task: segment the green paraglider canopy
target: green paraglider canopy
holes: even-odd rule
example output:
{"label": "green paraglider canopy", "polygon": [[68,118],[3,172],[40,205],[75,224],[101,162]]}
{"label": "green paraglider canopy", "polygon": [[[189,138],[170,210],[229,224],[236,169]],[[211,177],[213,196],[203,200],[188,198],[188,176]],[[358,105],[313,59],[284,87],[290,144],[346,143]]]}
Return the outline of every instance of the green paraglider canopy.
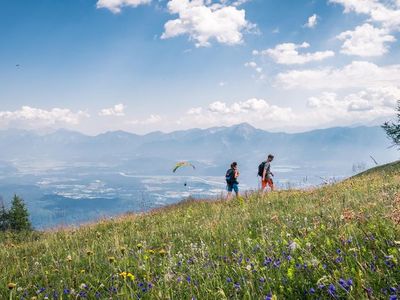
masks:
{"label": "green paraglider canopy", "polygon": [[191,168],[196,169],[194,165],[188,162],[178,162],[175,166],[173,170],[174,174],[179,168],[184,167],[193,167]]}

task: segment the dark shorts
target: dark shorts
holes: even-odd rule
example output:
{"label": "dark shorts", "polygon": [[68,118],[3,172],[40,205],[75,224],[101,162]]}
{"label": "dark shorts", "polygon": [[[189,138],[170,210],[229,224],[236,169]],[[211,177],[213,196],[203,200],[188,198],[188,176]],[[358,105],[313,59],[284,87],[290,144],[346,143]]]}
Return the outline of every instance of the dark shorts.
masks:
{"label": "dark shorts", "polygon": [[235,184],[228,184],[227,187],[227,191],[230,192],[235,191],[233,192],[237,193],[239,192],[239,188],[237,183],[233,183]]}

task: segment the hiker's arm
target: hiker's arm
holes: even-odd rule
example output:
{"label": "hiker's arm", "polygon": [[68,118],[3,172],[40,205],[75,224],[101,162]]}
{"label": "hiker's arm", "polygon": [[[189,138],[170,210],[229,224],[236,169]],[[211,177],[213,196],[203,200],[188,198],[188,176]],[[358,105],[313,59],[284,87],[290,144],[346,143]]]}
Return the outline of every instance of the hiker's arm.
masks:
{"label": "hiker's arm", "polygon": [[267,173],[265,168],[264,167],[263,173],[262,180],[265,181],[266,173]]}

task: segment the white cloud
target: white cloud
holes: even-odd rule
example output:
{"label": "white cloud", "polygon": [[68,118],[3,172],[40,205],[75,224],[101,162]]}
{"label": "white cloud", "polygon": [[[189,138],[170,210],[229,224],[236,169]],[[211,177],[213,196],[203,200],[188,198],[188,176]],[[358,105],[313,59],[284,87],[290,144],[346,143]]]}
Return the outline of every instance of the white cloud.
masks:
{"label": "white cloud", "polygon": [[[320,51],[312,53],[305,53],[303,54],[299,53],[298,49],[305,49],[311,46],[305,42],[301,44],[288,43],[278,44],[275,48],[271,49],[263,50],[260,54],[270,56],[276,63],[281,64],[289,65],[294,64],[303,64],[314,61],[320,61],[330,57],[332,57],[336,54],[332,51]],[[255,53],[253,50],[253,54]]]}
{"label": "white cloud", "polygon": [[96,6],[98,8],[105,8],[110,10],[111,12],[116,13],[120,13],[122,8],[125,7],[136,7],[140,5],[147,4],[151,3],[151,0],[98,0]]}
{"label": "white cloud", "polygon": [[329,92],[325,92],[317,97],[309,97],[308,106],[313,110],[309,113],[321,121],[330,122],[337,121],[335,122],[344,124],[349,123],[371,121],[377,118],[393,115],[397,99],[400,97],[400,88],[395,86],[387,86],[385,87],[368,89],[346,95],[342,97],[335,93]]}
{"label": "white cloud", "polygon": [[270,104],[262,99],[252,98],[244,101],[235,102],[231,104],[225,103],[227,102],[218,101],[211,103],[206,107],[198,107],[192,108],[187,111],[186,116],[179,120],[180,124],[185,123],[189,123],[193,125],[209,126],[216,125],[230,125],[245,122],[260,122],[267,121],[271,124],[278,124],[281,122],[289,122],[294,115],[291,109]]}
{"label": "white cloud", "polygon": [[366,0],[328,0],[332,3],[340,4],[344,6],[344,12],[347,13],[354,12],[358,14],[364,14],[369,16],[371,21],[378,22],[382,24],[385,27],[393,29],[400,29],[400,8],[397,2],[397,8],[390,5],[390,1]]}
{"label": "white cloud", "polygon": [[318,20],[318,16],[315,14],[313,14],[313,15],[309,17],[307,23],[303,25],[305,26],[303,27],[311,28],[315,28],[316,24],[317,26]]}
{"label": "white cloud", "polygon": [[65,126],[72,125],[78,125],[83,118],[88,118],[90,115],[83,111],[73,112],[69,109],[58,108],[54,108],[50,110],[46,110],[32,107],[28,106],[23,106],[20,110],[12,111],[0,111],[0,126],[5,127],[30,128],[55,127]]}
{"label": "white cloud", "polygon": [[248,22],[245,17],[245,10],[233,6],[221,4],[214,4],[210,1],[196,0],[171,0],[167,3],[170,14],[178,14],[178,19],[170,20],[165,24],[165,30],[161,37],[162,39],[166,39],[186,34],[189,35],[189,39],[195,41],[196,47],[201,47],[210,46],[210,40],[215,40],[220,43],[224,44],[233,45],[242,43],[243,39],[243,31],[250,29],[255,26]]}
{"label": "white cloud", "polygon": [[249,61],[251,62],[247,62],[243,65],[246,67],[252,68],[253,69],[258,73],[262,73],[263,69],[257,65],[257,63],[253,61]]}
{"label": "white cloud", "polygon": [[285,130],[290,129],[296,131],[329,126],[360,124],[372,124],[376,120],[385,117],[390,117],[394,115],[396,103],[400,96],[400,86],[392,85],[383,86],[359,90],[349,93],[324,92],[308,99],[308,107],[305,109],[294,110],[290,107],[282,107],[277,105],[273,105],[262,99],[253,98],[248,100],[229,103],[222,101],[213,102],[204,107],[195,107],[188,110],[186,115],[176,122],[180,125],[191,127],[196,126],[205,127],[237,124],[243,122],[249,122],[265,129],[279,128]]}
{"label": "white cloud", "polygon": [[151,125],[159,123],[164,120],[163,119],[160,115],[155,114],[151,114],[147,119],[143,120],[137,120],[129,121],[128,124],[137,125]]}
{"label": "white cloud", "polygon": [[335,89],[356,88],[377,87],[395,85],[400,81],[400,65],[379,66],[373,63],[362,61],[355,61],[341,68],[331,68],[333,67],[311,69],[295,70],[288,71],[277,75],[277,83],[281,86],[287,89],[297,88],[308,89]]}
{"label": "white cloud", "polygon": [[379,29],[367,23],[360,26],[357,26],[354,31],[347,31],[343,32],[336,37],[344,42],[342,46],[341,53],[349,55],[354,55],[366,57],[371,56],[380,56],[384,54],[388,51],[388,46],[386,43],[396,41],[395,37],[389,34],[388,33],[387,29]]}
{"label": "white cloud", "polygon": [[120,103],[111,108],[106,108],[101,110],[99,113],[100,116],[116,116],[120,117],[121,116],[125,116],[125,108],[126,108],[124,104]]}

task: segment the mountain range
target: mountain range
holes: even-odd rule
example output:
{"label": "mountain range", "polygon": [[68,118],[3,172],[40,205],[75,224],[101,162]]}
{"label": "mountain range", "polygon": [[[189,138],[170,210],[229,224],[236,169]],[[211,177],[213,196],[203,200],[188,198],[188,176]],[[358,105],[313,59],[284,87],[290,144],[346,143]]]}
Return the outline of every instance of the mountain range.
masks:
{"label": "mountain range", "polygon": [[174,163],[185,159],[196,164],[200,175],[219,175],[233,161],[237,161],[245,173],[254,171],[258,162],[263,160],[268,153],[275,154],[277,165],[300,165],[304,167],[318,167],[335,171],[350,170],[353,164],[363,162],[369,164],[372,156],[380,163],[396,160],[399,156],[398,151],[390,146],[389,141],[380,127],[338,127],[299,133],[268,132],[245,123],[229,127],[217,127],[206,129],[191,129],[169,133],[155,132],[144,135],[139,135],[121,131],[108,132],[94,136],[90,136],[62,129],[48,134],[40,134],[30,131],[12,129],[0,131],[0,171],[4,172],[17,167],[22,161],[25,166],[29,161],[40,162],[62,162],[64,166],[86,164],[125,169],[138,174],[169,174]]}

